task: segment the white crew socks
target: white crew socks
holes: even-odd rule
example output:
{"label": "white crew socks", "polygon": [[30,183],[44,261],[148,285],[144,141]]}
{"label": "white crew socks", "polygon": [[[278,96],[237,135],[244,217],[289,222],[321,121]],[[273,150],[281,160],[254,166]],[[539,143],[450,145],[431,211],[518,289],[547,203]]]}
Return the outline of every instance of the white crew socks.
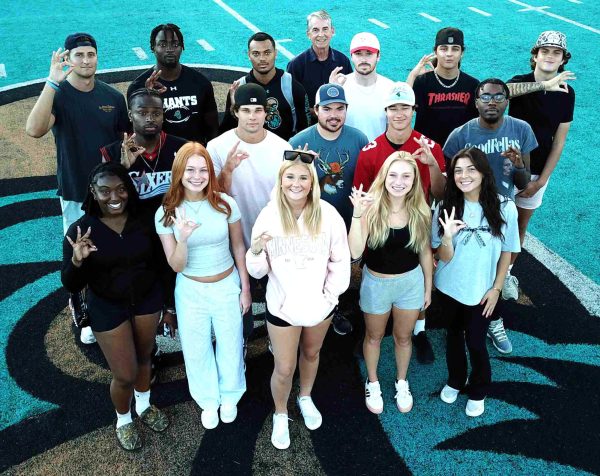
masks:
{"label": "white crew socks", "polygon": [[135,410],[138,416],[142,414],[146,409],[150,407],[150,390],[143,392],[139,392],[136,390],[134,390],[135,400]]}
{"label": "white crew socks", "polygon": [[128,413],[122,414],[116,412],[117,417],[117,421],[116,426],[117,429],[129,423],[132,423],[131,411],[126,412]]}
{"label": "white crew socks", "polygon": [[416,321],[413,333],[415,336],[419,334],[420,332],[425,331],[425,319],[421,319],[423,320],[418,320]]}

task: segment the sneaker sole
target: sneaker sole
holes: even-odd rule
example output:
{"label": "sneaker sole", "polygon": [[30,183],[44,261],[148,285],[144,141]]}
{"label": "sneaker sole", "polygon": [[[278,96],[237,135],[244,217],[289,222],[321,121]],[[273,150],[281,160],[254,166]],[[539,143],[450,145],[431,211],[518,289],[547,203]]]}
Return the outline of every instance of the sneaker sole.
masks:
{"label": "sneaker sole", "polygon": [[470,417],[477,417],[481,415],[485,412],[485,408],[480,411],[474,412],[469,412],[466,408],[465,411],[466,415]]}
{"label": "sneaker sole", "polygon": [[507,351],[502,349],[498,347],[493,338],[488,334],[487,333],[487,338],[491,340],[491,342],[498,352],[502,353],[503,354],[508,354],[512,353],[512,349],[511,349]]}
{"label": "sneaker sole", "polygon": [[458,396],[457,394],[453,399],[449,399],[445,398],[440,392],[440,399],[444,402],[448,404],[452,404],[457,400]]}
{"label": "sneaker sole", "polygon": [[374,414],[381,414],[383,411],[383,407],[382,407],[378,409],[370,406],[369,404],[365,403],[368,410]]}
{"label": "sneaker sole", "polygon": [[288,441],[286,445],[275,444],[277,443],[271,439],[271,442],[273,446],[277,449],[282,450],[288,449],[290,445],[290,441],[289,443]]}
{"label": "sneaker sole", "polygon": [[408,407],[402,408],[397,402],[396,405],[398,409],[401,413],[407,413],[411,411],[413,407],[413,403]]}

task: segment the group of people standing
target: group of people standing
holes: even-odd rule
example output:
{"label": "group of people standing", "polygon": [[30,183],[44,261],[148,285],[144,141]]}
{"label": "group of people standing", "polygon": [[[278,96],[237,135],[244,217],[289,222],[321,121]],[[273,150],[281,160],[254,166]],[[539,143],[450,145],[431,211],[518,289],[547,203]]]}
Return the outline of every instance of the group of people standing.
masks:
{"label": "group of people standing", "polygon": [[[224,118],[220,125],[212,85],[201,73],[180,63],[185,38],[176,24],[157,25],[149,37],[157,64],[132,82],[125,97],[95,77],[98,45],[90,34],[74,33],[52,57],[49,77],[27,121],[27,134],[40,138],[52,129],[57,145],[59,193],[65,234],[62,278],[76,322],[86,313],[91,329],[82,329],[82,342],[98,342],[113,374],[110,391],[117,415],[116,436],[123,449],[136,450],[143,444],[132,417],[132,409],[152,431],[164,431],[169,423],[166,413],[150,404],[151,355],[160,319],[180,335],[190,393],[202,410],[201,421],[206,429],[233,422],[246,387],[244,360],[246,341],[253,327],[252,302],[266,288],[266,325],[275,361],[270,384],[275,407],[271,441],[277,449],[289,448],[288,406],[295,370],[299,369],[298,407],[309,430],[320,428],[323,418],[311,397],[324,338],[331,325],[339,335],[352,332],[352,324],[338,300],[350,284],[351,266],[362,266],[359,306],[364,314],[365,405],[375,415],[383,411],[382,387],[377,374],[381,343],[391,314],[396,363],[395,398],[399,412],[409,412],[414,404],[407,377],[413,342],[420,362],[431,363],[435,358],[425,332],[425,313],[435,287],[448,324],[446,357],[449,377],[439,397],[452,404],[461,392],[467,393],[466,415],[482,415],[491,377],[486,335],[501,353],[513,350],[503,325],[500,298],[518,298],[518,283],[510,271],[522,244],[529,219],[538,206],[563,149],[573,113],[574,91],[565,82],[575,77],[563,68],[570,58],[564,33],[542,32],[531,51],[531,73],[504,82],[493,77],[480,82],[460,69],[465,49],[463,31],[448,27],[437,32],[433,52],[422,57],[404,82],[394,82],[376,72],[382,49],[376,36],[366,31],[353,36],[349,57],[329,45],[335,30],[330,16],[323,9],[306,17],[311,47],[288,63],[287,72],[275,67],[277,44],[266,32],[255,33],[247,42],[251,71],[230,86]],[[465,345],[473,368],[469,376]]]}

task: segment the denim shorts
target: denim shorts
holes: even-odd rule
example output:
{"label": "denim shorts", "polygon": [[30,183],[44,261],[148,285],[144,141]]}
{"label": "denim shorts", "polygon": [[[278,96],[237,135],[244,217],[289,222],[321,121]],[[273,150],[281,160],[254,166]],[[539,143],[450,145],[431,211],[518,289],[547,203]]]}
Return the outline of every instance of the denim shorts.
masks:
{"label": "denim shorts", "polygon": [[378,315],[387,313],[391,310],[393,306],[401,310],[421,310],[424,304],[424,276],[420,265],[412,270],[402,274],[385,278],[376,276],[371,273],[366,266],[363,269],[359,303],[361,310],[365,313]]}

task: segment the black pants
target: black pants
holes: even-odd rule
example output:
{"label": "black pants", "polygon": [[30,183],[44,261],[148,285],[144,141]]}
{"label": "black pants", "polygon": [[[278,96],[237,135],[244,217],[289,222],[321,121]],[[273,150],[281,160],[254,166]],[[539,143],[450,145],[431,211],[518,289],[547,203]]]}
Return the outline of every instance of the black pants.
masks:
{"label": "black pants", "polygon": [[[268,280],[268,275],[258,280],[251,276],[249,277],[250,283],[250,288],[253,302],[265,302],[265,293]],[[250,337],[254,329],[254,318],[252,309],[252,305],[246,314],[243,315],[243,336],[245,340]]]}
{"label": "black pants", "polygon": [[497,305],[491,318],[487,318],[482,315],[484,306],[480,305],[470,306],[465,305],[438,290],[441,305],[448,324],[446,358],[448,370],[448,385],[459,390],[465,389],[465,383],[467,379],[467,358],[465,348],[465,343],[468,351],[471,365],[471,373],[469,377],[469,384],[466,390],[470,400],[481,400],[485,398],[488,392],[491,381],[491,368],[486,343],[486,335],[490,320],[496,319]]}

